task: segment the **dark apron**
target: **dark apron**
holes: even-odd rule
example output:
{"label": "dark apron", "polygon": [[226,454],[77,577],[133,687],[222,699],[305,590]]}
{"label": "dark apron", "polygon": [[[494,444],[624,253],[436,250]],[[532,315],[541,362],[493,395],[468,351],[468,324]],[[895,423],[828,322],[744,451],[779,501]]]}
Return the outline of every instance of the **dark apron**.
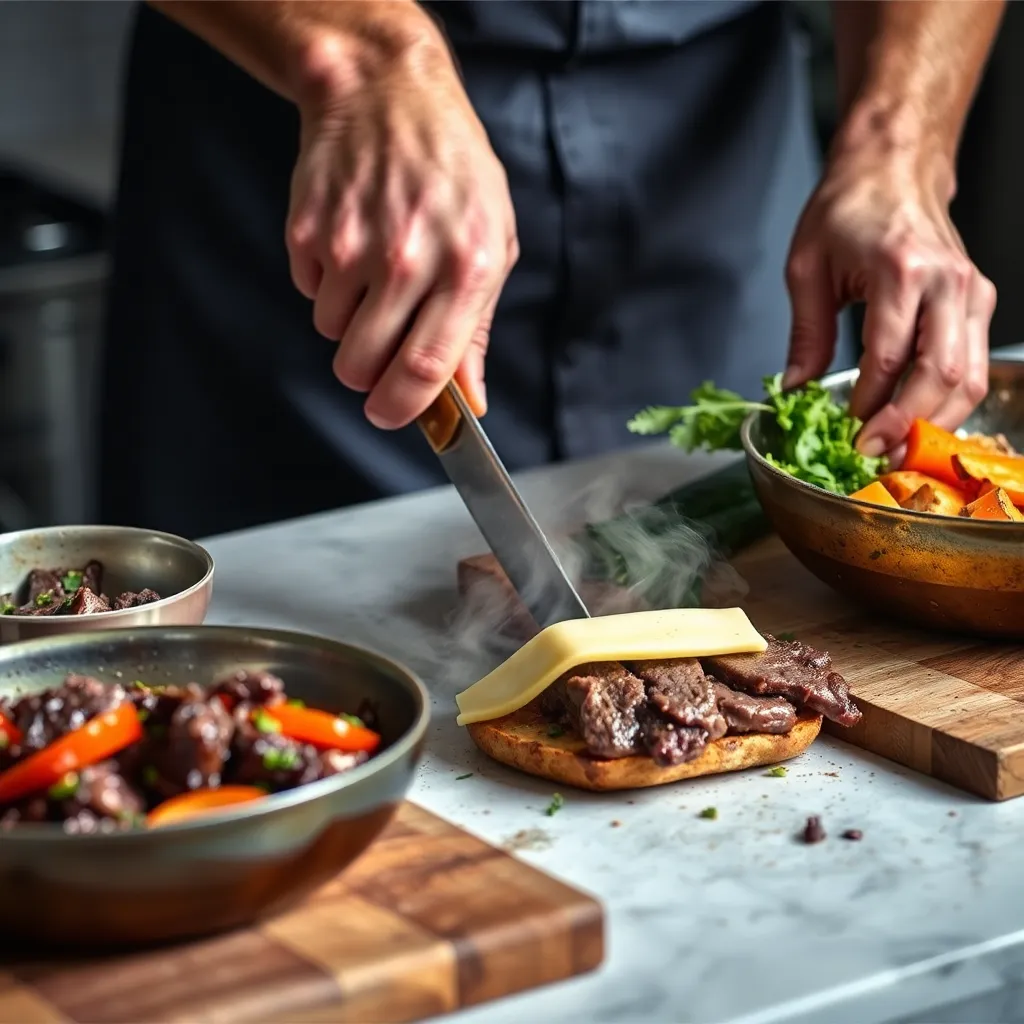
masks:
{"label": "dark apron", "polygon": [[[634,445],[624,423],[644,404],[680,402],[704,378],[756,396],[763,375],[782,369],[790,321],[782,268],[793,225],[813,182],[816,163],[802,55],[786,3],[481,0],[430,4],[453,44],[468,91],[508,172],[523,252],[498,305],[488,360],[489,434],[512,470]],[[348,392],[330,373],[334,348],[312,329],[310,304],[291,285],[283,239],[290,176],[297,149],[297,112],[207,46],[147,7],[139,12],[129,68],[105,378],[102,518],[202,536],[428,487],[446,479],[415,426],[395,434],[376,431],[362,416],[363,396]]]}

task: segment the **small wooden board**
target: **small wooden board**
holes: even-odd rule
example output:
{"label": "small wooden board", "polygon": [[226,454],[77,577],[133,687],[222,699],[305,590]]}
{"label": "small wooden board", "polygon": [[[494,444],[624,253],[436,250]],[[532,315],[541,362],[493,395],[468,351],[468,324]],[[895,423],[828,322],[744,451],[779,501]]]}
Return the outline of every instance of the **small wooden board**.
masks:
{"label": "small wooden board", "polygon": [[603,918],[601,904],[413,804],[404,803],[386,831],[350,869],[295,910],[248,930],[164,949],[102,959],[23,962],[7,960],[0,964],[0,1022],[4,1024],[184,1022],[356,1022],[360,1023],[416,1021],[578,975],[596,968],[603,959]]}
{"label": "small wooden board", "polygon": [[[746,550],[732,562],[749,586],[749,595],[741,602],[757,629],[777,635],[789,634],[829,652],[838,671],[845,677],[864,716],[858,726],[846,729],[825,721],[824,729],[838,738],[990,800],[1002,800],[1024,795],[1024,647],[904,627],[870,614],[820,582],[793,557],[774,536]],[[459,580],[464,593],[484,583],[487,574],[502,578],[491,586],[507,588],[507,580],[491,556],[475,556],[471,571],[460,565]],[[521,640],[530,636],[520,614],[513,623]]]}

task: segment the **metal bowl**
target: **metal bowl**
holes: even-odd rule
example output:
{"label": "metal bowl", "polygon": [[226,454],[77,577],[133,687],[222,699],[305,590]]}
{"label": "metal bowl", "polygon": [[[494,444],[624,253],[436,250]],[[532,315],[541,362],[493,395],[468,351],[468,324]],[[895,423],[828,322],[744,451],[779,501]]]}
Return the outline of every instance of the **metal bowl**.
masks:
{"label": "metal bowl", "polygon": [[[815,576],[838,591],[878,611],[924,627],[991,637],[1024,639],[1024,524],[971,520],[882,507],[835,495],[785,474],[763,459],[778,435],[770,414],[754,413],[743,423],[742,440],[756,492],[767,517],[786,546]],[[992,359],[990,393],[965,426],[970,432],[1003,433],[1018,450],[1024,449],[1024,361]],[[840,401],[848,399],[859,371],[849,370],[824,378],[822,383]]]}
{"label": "metal bowl", "polygon": [[139,678],[155,684],[206,682],[241,667],[273,671],[284,680],[288,693],[315,708],[352,713],[367,698],[379,709],[382,752],[355,770],[191,822],[105,835],[69,835],[58,825],[19,825],[0,836],[0,926],[5,934],[51,947],[124,947],[175,940],[232,929],[284,910],[335,876],[361,853],[386,825],[411,783],[422,749],[429,718],[429,698],[421,682],[405,668],[377,654],[346,643],[286,631],[203,626],[186,628],[149,627],[60,636],[0,648],[0,693],[25,692],[58,684],[69,671],[87,673],[109,682]]}
{"label": "metal bowl", "polygon": [[0,535],[0,594],[17,590],[33,568],[81,566],[94,558],[104,565],[104,589],[110,596],[129,590],[136,591],[149,587],[163,596],[161,601],[131,609],[76,616],[0,616],[0,644],[43,636],[126,627],[158,625],[197,625],[203,623],[213,591],[214,561],[204,548],[183,538],[158,531],[118,526],[87,525],[39,528]]}

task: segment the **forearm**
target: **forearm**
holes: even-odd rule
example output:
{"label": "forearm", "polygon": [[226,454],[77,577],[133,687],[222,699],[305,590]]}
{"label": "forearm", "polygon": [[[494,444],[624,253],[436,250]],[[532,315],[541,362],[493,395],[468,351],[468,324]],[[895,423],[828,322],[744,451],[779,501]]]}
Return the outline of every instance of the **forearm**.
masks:
{"label": "forearm", "polygon": [[450,62],[442,35],[431,19],[414,0],[202,0],[149,0],[149,4],[208,43],[272,90],[302,106],[357,86],[373,69],[415,51],[440,62]]}
{"label": "forearm", "polygon": [[943,160],[952,169],[963,126],[1003,13],[1006,0],[838,0],[833,4],[840,113],[840,124],[834,144],[835,151],[876,143],[885,151],[928,152]]}

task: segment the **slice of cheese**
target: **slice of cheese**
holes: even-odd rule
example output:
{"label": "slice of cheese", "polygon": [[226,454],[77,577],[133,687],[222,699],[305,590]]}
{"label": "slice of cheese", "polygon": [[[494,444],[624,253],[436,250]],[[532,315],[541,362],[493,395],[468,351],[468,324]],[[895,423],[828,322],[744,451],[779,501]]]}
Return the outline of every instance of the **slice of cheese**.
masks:
{"label": "slice of cheese", "polygon": [[742,608],[714,609],[688,608],[637,612],[558,622],[544,629],[489,674],[456,696],[459,726],[496,719],[520,709],[570,669],[588,662],[642,660],[762,652],[768,647],[764,638],[755,630]]}

